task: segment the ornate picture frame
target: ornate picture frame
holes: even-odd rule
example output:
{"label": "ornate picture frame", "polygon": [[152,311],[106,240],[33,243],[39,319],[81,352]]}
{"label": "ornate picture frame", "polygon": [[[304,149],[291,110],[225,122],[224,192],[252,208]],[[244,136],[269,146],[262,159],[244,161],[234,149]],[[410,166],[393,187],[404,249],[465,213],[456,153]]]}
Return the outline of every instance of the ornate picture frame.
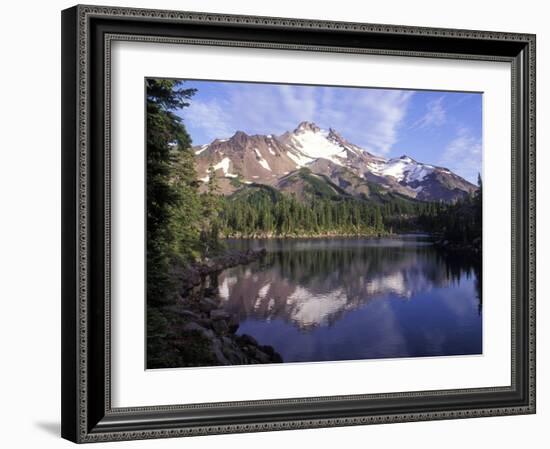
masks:
{"label": "ornate picture frame", "polygon": [[[338,426],[535,413],[535,35],[524,34],[325,21],[78,5],[62,11],[62,436],[77,443]],[[456,60],[501,61],[511,65],[512,238],[511,385],[474,388],[311,397],[128,407],[113,407],[111,375],[111,202],[111,124],[110,107],[111,45],[119,40],[161,44],[186,44],[264,49],[293,50]]]}

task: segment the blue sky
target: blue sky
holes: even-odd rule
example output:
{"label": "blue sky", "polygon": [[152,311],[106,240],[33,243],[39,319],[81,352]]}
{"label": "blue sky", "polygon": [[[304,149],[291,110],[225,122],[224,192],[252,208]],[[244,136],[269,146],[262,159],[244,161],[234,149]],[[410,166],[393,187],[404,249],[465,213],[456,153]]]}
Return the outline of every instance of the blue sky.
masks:
{"label": "blue sky", "polygon": [[475,183],[481,170],[482,150],[482,94],[458,92],[292,85],[186,80],[183,86],[196,88],[197,92],[190,102],[190,106],[177,112],[183,119],[195,145],[208,143],[215,139],[228,137],[241,130],[249,134],[272,134],[277,135],[293,130],[302,120],[312,121],[322,128],[332,127],[348,140],[364,148],[371,153],[385,157],[398,157],[405,154],[421,162],[447,167],[468,180]]}

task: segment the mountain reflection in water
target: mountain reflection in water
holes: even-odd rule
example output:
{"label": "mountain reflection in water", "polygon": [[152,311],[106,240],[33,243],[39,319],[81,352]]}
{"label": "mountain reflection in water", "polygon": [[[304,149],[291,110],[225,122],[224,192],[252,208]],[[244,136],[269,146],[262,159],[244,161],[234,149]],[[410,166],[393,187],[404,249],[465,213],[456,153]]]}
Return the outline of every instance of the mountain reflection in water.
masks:
{"label": "mountain reflection in water", "polygon": [[218,277],[219,293],[228,312],[238,315],[240,322],[238,333],[253,335],[260,343],[273,346],[286,362],[296,362],[469,354],[481,354],[482,348],[480,260],[440,254],[423,236],[412,235],[389,239],[336,238],[328,239],[262,240],[230,240],[227,245],[235,249],[266,247],[268,253],[264,260],[224,271]]}

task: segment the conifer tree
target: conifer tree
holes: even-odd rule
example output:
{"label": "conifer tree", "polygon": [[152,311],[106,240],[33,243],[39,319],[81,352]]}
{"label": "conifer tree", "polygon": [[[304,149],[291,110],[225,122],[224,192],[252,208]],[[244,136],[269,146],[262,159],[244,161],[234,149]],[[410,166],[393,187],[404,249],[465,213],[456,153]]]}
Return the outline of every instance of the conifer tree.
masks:
{"label": "conifer tree", "polygon": [[208,170],[207,192],[202,195],[202,214],[203,218],[202,225],[201,234],[202,253],[204,257],[209,257],[218,253],[221,249],[221,245],[219,239],[219,225],[220,227],[219,214],[221,205],[220,200],[220,190],[216,173],[215,167],[210,163]]}
{"label": "conifer tree", "polygon": [[182,82],[160,79],[146,79],[147,132],[147,153],[146,157],[147,185],[147,288],[148,301],[156,302],[166,301],[169,292],[168,277],[171,260],[181,249],[185,249],[181,256],[190,256],[189,251],[193,251],[193,245],[178,245],[178,241],[187,240],[191,243],[196,241],[196,218],[193,214],[189,215],[185,212],[195,210],[196,194],[194,160],[191,150],[191,140],[180,117],[174,112],[189,105],[188,101],[195,93],[195,89],[184,89]]}

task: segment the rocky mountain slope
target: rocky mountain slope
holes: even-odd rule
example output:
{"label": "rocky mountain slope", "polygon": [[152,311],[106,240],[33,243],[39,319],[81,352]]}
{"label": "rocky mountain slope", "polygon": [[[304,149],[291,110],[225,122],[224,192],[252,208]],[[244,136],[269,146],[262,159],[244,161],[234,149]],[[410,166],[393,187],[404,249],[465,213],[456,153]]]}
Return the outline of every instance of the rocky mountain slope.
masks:
{"label": "rocky mountain slope", "polygon": [[310,122],[301,122],[297,128],[279,136],[269,135],[251,135],[238,131],[229,139],[217,139],[209,144],[193,148],[196,157],[199,179],[207,184],[211,170],[215,171],[222,193],[230,194],[247,184],[260,184],[272,186],[280,190],[302,196],[311,190],[312,186],[334,194],[369,198],[373,196],[392,194],[419,200],[441,201],[453,201],[474,191],[477,187],[445,168],[419,162],[405,155],[398,158],[386,159],[375,155],[348,141],[333,129],[325,130]]}

